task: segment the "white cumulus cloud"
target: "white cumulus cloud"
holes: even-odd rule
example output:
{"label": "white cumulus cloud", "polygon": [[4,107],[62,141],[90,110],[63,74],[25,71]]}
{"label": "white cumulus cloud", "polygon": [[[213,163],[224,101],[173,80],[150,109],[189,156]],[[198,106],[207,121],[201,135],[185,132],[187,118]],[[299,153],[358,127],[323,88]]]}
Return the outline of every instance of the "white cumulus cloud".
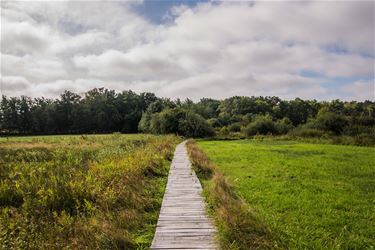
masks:
{"label": "white cumulus cloud", "polygon": [[[67,1],[55,2],[39,1],[24,2],[2,1],[1,5],[2,11],[1,42],[1,74],[4,94],[8,95],[55,96],[66,89],[82,92],[94,87],[105,87],[120,90],[150,91],[166,97],[197,99],[203,97],[223,98],[234,95],[277,95],[284,98],[298,97],[324,99],[336,98],[355,99],[374,99],[373,93],[368,94],[368,86],[374,82],[374,2],[337,1],[239,2],[198,3],[194,8],[187,5],[171,6],[160,23],[152,23],[147,17],[137,13],[133,7],[143,2],[105,1],[101,2],[83,1],[77,2]],[[352,79],[350,83],[337,83],[337,91],[325,85],[336,79]]]}

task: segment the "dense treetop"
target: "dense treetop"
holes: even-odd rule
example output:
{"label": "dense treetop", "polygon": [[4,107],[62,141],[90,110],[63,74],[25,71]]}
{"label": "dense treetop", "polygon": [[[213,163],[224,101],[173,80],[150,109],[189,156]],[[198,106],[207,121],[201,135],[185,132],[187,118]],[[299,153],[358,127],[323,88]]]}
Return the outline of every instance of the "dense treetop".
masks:
{"label": "dense treetop", "polygon": [[90,90],[82,96],[66,90],[58,99],[19,97],[9,97],[3,96],[0,105],[0,128],[1,134],[59,134],[82,133],[108,133],[113,132],[134,133],[138,132],[161,133],[174,133],[191,137],[211,136],[215,134],[236,133],[242,133],[249,136],[257,134],[284,134],[290,132],[304,134],[319,134],[323,132],[338,135],[343,134],[353,136],[361,134],[372,136],[374,132],[375,120],[375,103],[370,101],[361,102],[353,101],[349,102],[337,100],[329,101],[303,100],[299,98],[292,100],[283,100],[277,97],[258,97],[236,96],[222,100],[203,98],[198,103],[187,99],[183,101],[157,97],[152,93],[144,93],[138,94],[131,91],[125,91],[118,93],[113,90],[101,88]]}

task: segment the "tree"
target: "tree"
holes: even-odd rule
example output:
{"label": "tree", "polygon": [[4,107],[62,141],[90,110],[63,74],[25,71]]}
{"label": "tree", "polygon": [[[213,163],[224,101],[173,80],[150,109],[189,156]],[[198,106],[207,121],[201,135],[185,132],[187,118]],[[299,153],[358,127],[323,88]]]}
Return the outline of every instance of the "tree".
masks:
{"label": "tree", "polygon": [[218,117],[218,108],[220,104],[220,101],[208,98],[203,98],[197,103],[192,105],[192,110],[196,113],[200,115],[205,119],[216,118]]}
{"label": "tree", "polygon": [[269,115],[264,116],[262,115],[258,115],[253,122],[248,125],[245,129],[245,134],[248,136],[252,136],[258,134],[264,135],[271,134],[277,134],[278,132],[276,128],[276,126],[272,119]]}
{"label": "tree", "polygon": [[152,133],[151,126],[151,122],[152,116],[153,114],[161,112],[165,107],[163,101],[161,100],[156,100],[148,106],[145,112],[143,112],[142,116],[138,124],[138,131],[148,133]]}
{"label": "tree", "polygon": [[189,137],[200,137],[213,136],[214,132],[213,128],[209,125],[205,119],[199,115],[189,110],[184,109],[180,108],[176,108],[172,109],[166,109],[159,113],[153,114],[151,120],[149,130],[154,133],[165,134],[172,133]]}
{"label": "tree", "polygon": [[282,105],[280,112],[285,115],[282,116],[287,117],[288,117],[294,126],[296,126],[300,124],[306,123],[307,120],[312,112],[309,103],[299,98],[295,98],[297,99],[290,101],[286,104]]}
{"label": "tree", "polygon": [[18,116],[19,112],[19,108],[18,103],[19,105],[18,99],[14,97],[8,98],[4,96],[3,95],[1,104],[2,122],[2,129],[8,133],[15,133],[19,132],[19,125],[18,121],[19,117]]}
{"label": "tree", "polygon": [[25,96],[21,96],[21,99],[17,102],[19,102],[19,111],[18,126],[19,130],[23,133],[28,133],[30,130],[32,126],[32,117],[31,110],[32,102],[30,98]]}
{"label": "tree", "polygon": [[157,97],[152,93],[144,93],[138,94],[132,91],[125,91],[118,93],[116,91],[103,88],[96,88],[86,92],[82,97],[75,93],[66,90],[58,99],[30,98],[25,96],[17,97],[9,97],[3,96],[0,103],[0,134],[33,134],[78,133],[108,133],[119,131],[126,133],[144,132],[151,133],[176,133],[189,136],[206,136],[211,135],[213,126],[217,131],[245,132],[252,134],[284,134],[294,127],[299,127],[293,130],[306,131],[318,135],[330,133],[338,135],[344,134],[351,136],[361,135],[362,137],[371,136],[375,125],[375,103],[370,101],[358,102],[354,101],[348,102],[337,100],[319,102],[315,100],[303,100],[299,98],[290,101],[282,100],[277,97],[253,97],[236,96],[221,100],[205,98],[196,103],[189,99],[183,101]]}
{"label": "tree", "polygon": [[74,93],[69,91],[65,91],[60,97],[60,99],[55,101],[55,114],[54,114],[56,121],[56,127],[58,132],[62,133],[66,132],[69,133],[73,132],[72,127],[76,118],[74,109],[77,107],[81,98],[80,96]]}
{"label": "tree", "polygon": [[284,117],[286,118],[281,119],[277,121],[276,120],[275,127],[278,134],[286,134],[294,127],[289,119],[289,118]]}
{"label": "tree", "polygon": [[178,130],[180,134],[185,136],[188,137],[205,137],[212,136],[214,135],[214,131],[213,129],[207,122],[203,117],[191,111],[187,111],[185,114],[185,118],[179,121],[179,123]]}
{"label": "tree", "polygon": [[42,98],[35,98],[33,102],[35,104],[31,107],[32,125],[31,132],[38,133],[48,133],[49,131],[50,126],[47,125],[49,125],[50,117],[48,113],[48,108],[51,104],[53,100]]}
{"label": "tree", "polygon": [[318,114],[317,116],[316,123],[316,128],[326,131],[330,131],[336,134],[336,135],[340,135],[343,131],[344,127],[348,125],[348,122],[346,118],[341,115],[335,113],[327,110],[328,109],[321,109]]}

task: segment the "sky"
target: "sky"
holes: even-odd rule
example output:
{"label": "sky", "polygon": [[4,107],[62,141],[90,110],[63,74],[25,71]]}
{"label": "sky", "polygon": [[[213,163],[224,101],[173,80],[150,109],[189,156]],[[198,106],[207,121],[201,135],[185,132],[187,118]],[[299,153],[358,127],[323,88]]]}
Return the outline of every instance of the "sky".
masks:
{"label": "sky", "polygon": [[199,99],[205,97],[221,99],[236,95],[251,96],[278,96],[284,99],[296,98],[324,100],[340,99],[361,101],[368,100],[375,101],[375,54],[374,27],[375,1],[232,1],[228,2],[212,1],[134,1],[1,1],[1,93],[8,96],[57,97],[66,89],[81,94],[94,87],[103,87],[119,91],[152,92],[161,97]]}

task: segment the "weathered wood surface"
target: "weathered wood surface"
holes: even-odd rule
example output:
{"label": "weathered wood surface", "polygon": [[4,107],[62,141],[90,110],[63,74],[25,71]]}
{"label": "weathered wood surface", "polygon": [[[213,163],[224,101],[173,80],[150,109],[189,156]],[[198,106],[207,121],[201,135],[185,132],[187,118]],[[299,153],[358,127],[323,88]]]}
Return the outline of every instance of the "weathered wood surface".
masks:
{"label": "weathered wood surface", "polygon": [[152,244],[151,249],[181,249],[217,249],[215,238],[216,230],[206,213],[205,208],[205,204],[201,195],[202,187],[195,173],[192,169],[185,145],[185,141],[176,147],[174,156],[169,173],[167,186],[164,196],[162,205],[156,230]]}

